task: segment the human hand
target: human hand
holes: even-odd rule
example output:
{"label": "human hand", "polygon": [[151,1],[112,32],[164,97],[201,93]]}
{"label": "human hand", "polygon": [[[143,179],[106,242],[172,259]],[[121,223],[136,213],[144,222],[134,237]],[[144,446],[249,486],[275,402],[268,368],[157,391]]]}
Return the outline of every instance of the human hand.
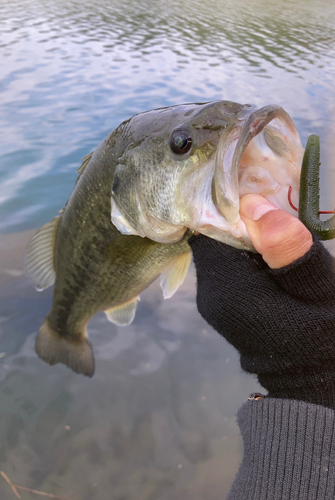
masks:
{"label": "human hand", "polygon": [[313,242],[312,236],[299,220],[272,205],[257,195],[247,195],[241,199],[241,215],[245,223],[254,246],[262,255],[236,249],[203,236],[193,236],[189,241],[192,249],[197,272],[197,306],[203,317],[240,352],[242,369],[257,375],[260,382],[269,392],[268,397],[299,399],[335,408],[335,289],[334,260],[318,240]]}
{"label": "human hand", "polygon": [[299,219],[293,217],[285,211],[279,209],[269,201],[257,194],[249,194],[242,197],[240,201],[240,211],[241,217],[246,226],[250,238],[255,248],[262,256],[264,260],[271,268],[275,269],[288,265],[304,255],[311,248],[313,241],[312,235]]}

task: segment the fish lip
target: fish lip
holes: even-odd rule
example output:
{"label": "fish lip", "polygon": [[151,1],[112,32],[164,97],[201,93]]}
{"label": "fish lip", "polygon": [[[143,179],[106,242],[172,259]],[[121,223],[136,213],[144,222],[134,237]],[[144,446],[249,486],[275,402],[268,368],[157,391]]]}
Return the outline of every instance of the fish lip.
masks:
{"label": "fish lip", "polygon": [[[218,148],[221,152],[216,157],[215,173],[213,178],[212,189],[212,195],[215,206],[221,215],[231,224],[236,224],[240,220],[239,209],[239,183],[238,178],[240,161],[245,150],[251,141],[272,121],[277,118],[281,121],[294,137],[299,136],[293,121],[286,111],[281,106],[275,105],[270,105],[257,109],[245,109],[241,115],[238,123],[231,129],[229,138],[223,135]],[[227,163],[232,155],[231,164]]]}
{"label": "fish lip", "polygon": [[231,167],[231,174],[237,177],[240,161],[242,156],[249,143],[272,121],[276,118],[279,118],[293,134],[296,134],[296,128],[291,118],[285,110],[281,106],[275,105],[268,105],[250,113],[244,124],[243,128],[235,149]]}

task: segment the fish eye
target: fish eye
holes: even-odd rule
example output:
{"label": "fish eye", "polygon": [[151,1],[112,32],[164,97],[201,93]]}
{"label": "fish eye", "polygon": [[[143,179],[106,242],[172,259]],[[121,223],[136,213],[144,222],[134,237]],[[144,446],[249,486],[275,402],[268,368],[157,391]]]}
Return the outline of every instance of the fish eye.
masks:
{"label": "fish eye", "polygon": [[189,133],[189,132],[181,130],[177,130],[172,133],[170,140],[170,146],[173,152],[177,153],[178,154],[183,154],[189,151],[192,145],[193,140]]}

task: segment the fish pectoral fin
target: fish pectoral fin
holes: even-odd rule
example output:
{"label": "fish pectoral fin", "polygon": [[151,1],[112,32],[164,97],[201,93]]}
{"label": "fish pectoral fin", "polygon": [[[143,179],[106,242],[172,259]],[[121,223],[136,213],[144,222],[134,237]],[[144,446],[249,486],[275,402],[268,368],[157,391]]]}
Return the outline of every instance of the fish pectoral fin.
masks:
{"label": "fish pectoral fin", "polygon": [[93,377],[95,366],[92,346],[86,337],[85,333],[78,338],[74,339],[70,339],[54,331],[50,324],[47,317],[40,328],[36,339],[35,348],[36,352],[41,359],[51,365],[62,363],[66,365],[75,372],[86,376]]}
{"label": "fish pectoral fin", "polygon": [[179,287],[184,281],[188,271],[191,262],[192,256],[192,252],[188,252],[173,260],[164,270],[161,274],[160,283],[163,293],[164,299],[170,298],[176,292]]}
{"label": "fish pectoral fin", "polygon": [[55,274],[54,257],[54,249],[57,229],[60,221],[60,216],[56,216],[56,217],[39,229],[30,241],[28,245],[24,261],[24,270],[26,277],[32,281],[39,292],[54,284],[56,273]]}
{"label": "fish pectoral fin", "polygon": [[140,299],[139,295],[133,299],[123,304],[109,309],[104,311],[107,317],[108,321],[112,322],[119,326],[125,326],[130,324],[133,320],[135,316],[137,305],[137,303]]}

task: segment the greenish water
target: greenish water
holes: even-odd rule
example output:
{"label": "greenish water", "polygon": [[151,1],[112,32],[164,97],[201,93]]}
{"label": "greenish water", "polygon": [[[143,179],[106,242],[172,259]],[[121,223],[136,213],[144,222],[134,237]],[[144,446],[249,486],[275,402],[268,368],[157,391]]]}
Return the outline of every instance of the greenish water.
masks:
{"label": "greenish water", "polygon": [[[262,106],[270,103],[281,104],[293,118],[304,143],[311,132],[320,135],[322,150],[322,209],[334,208],[335,64],[335,3],[326,1],[211,1],[95,1],[83,6],[78,2],[24,1],[0,2],[0,388],[0,468],[17,484],[63,496],[72,500],[196,500],[225,498],[237,469],[242,449],[234,414],[251,392],[260,389],[255,380],[241,373],[236,352],[203,321],[196,310],[194,271],[174,297],[164,302],[156,284],[144,293],[133,325],[117,329],[100,313],[89,323],[89,336],[94,346],[97,368],[92,380],[74,374],[63,366],[48,367],[37,358],[33,348],[36,332],[50,307],[52,290],[38,294],[22,276],[22,254],[28,239],[38,227],[56,215],[70,195],[81,161],[118,123],[140,111],[181,103],[225,99]],[[0,476],[0,499],[13,499],[13,493]],[[23,492],[22,498],[34,498]]]}

